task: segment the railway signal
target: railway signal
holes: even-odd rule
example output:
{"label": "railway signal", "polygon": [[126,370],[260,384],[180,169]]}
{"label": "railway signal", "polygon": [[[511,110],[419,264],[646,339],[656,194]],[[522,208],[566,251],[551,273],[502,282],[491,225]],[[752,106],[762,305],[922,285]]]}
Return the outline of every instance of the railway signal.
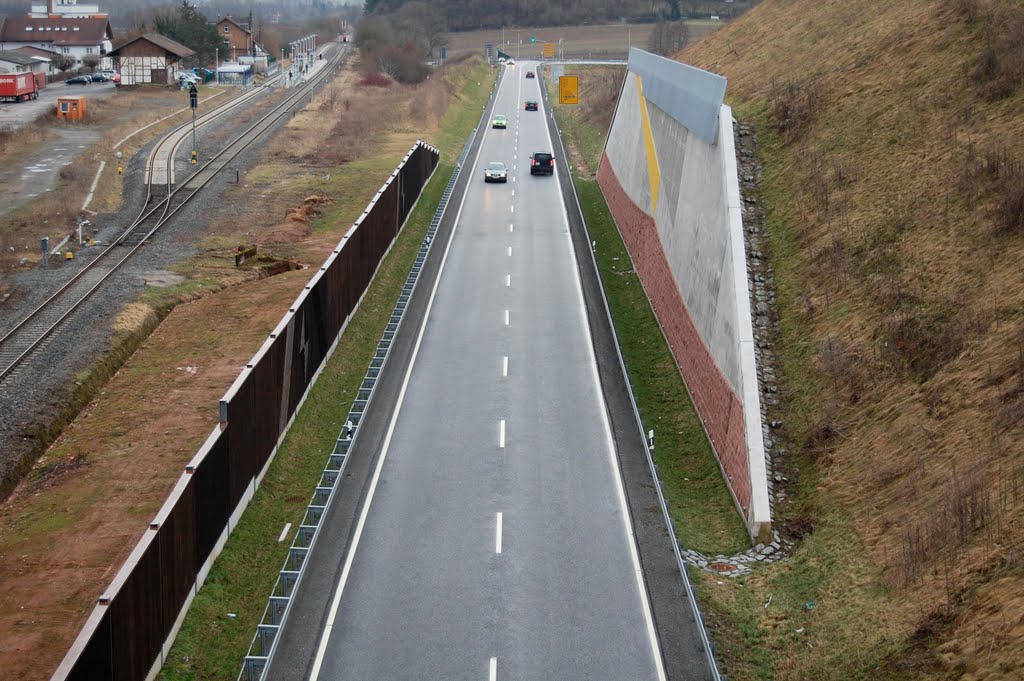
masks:
{"label": "railway signal", "polygon": [[189,89],[190,108],[192,115],[192,140],[191,165],[197,165],[196,122],[196,113],[198,102],[198,91],[195,83],[192,83]]}

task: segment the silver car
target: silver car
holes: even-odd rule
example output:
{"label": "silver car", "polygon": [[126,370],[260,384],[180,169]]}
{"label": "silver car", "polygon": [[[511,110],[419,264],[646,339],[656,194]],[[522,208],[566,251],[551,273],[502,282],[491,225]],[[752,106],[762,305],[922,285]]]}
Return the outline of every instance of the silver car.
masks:
{"label": "silver car", "polygon": [[485,169],[485,182],[500,182],[507,183],[507,170],[506,165],[502,162],[490,162]]}

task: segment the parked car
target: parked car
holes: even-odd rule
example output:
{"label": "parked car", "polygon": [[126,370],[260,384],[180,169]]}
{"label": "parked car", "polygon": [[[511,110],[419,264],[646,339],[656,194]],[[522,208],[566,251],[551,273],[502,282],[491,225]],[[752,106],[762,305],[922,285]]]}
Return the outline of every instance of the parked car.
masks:
{"label": "parked car", "polygon": [[538,102],[535,100],[527,100],[525,103],[525,111],[538,111]]}
{"label": "parked car", "polygon": [[536,152],[530,156],[530,171],[531,175],[553,175],[554,171],[554,161],[553,154],[549,152]]}
{"label": "parked car", "polygon": [[118,73],[114,73],[114,74],[110,76],[110,80],[116,85],[120,85],[121,81],[121,77]]}
{"label": "parked car", "polygon": [[505,115],[498,114],[493,117],[492,124],[492,128],[499,128],[503,129],[507,128],[507,119]]}
{"label": "parked car", "polygon": [[535,75],[534,71],[527,71],[525,77],[528,79],[534,79]]}
{"label": "parked car", "polygon": [[92,82],[109,82],[110,78],[102,73],[93,73],[90,78]]}
{"label": "parked car", "polygon": [[91,77],[83,75],[79,75],[68,79],[65,81],[66,85],[87,85],[92,82]]}
{"label": "parked car", "polygon": [[490,162],[486,168],[485,167],[484,176],[485,182],[498,182],[507,183],[507,170],[506,165],[502,162]]}
{"label": "parked car", "polygon": [[117,75],[117,71],[113,69],[104,69],[102,70],[98,71],[109,79],[113,79],[113,75]]}

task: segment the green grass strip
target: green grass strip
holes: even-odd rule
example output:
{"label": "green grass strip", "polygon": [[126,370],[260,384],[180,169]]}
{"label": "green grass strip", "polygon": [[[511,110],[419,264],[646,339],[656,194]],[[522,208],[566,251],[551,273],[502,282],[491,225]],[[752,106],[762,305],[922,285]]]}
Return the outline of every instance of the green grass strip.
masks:
{"label": "green grass strip", "polygon": [[[732,554],[750,547],[749,536],[732,500],[713,451],[658,322],[596,180],[573,171],[573,179],[591,238],[595,241],[598,266],[629,378],[645,429],[654,429],[656,442],[654,456],[679,541],[683,546],[707,554]],[[575,149],[592,173],[596,172],[603,149],[605,132],[588,122],[579,106],[554,105],[554,113],[566,145]],[[545,72],[550,92],[556,87]]]}
{"label": "green grass strip", "polygon": [[709,554],[730,554],[750,548],[749,537],[729,493],[718,464],[671,353],[596,180],[585,179],[574,173],[573,180],[591,237],[596,243],[596,258],[629,377],[645,428],[655,429],[656,445],[654,455],[679,540],[683,546]]}
{"label": "green grass strip", "polygon": [[442,161],[427,186],[319,378],[310,391],[257,492],[193,602],[159,677],[168,680],[236,678],[292,540],[278,543],[278,536],[286,522],[297,528],[305,512],[305,508],[380,339],[466,139],[475,126],[492,89],[493,76],[486,66],[477,66],[463,81],[463,95],[451,107],[443,122],[441,140]]}

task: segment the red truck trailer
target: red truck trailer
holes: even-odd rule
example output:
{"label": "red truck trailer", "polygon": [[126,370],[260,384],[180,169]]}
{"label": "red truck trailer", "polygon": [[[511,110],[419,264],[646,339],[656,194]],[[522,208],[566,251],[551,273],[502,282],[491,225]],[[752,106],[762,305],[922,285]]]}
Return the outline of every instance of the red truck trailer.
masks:
{"label": "red truck trailer", "polygon": [[19,73],[15,74],[0,74],[0,102],[19,102],[37,98],[39,89],[36,79],[32,73]]}

